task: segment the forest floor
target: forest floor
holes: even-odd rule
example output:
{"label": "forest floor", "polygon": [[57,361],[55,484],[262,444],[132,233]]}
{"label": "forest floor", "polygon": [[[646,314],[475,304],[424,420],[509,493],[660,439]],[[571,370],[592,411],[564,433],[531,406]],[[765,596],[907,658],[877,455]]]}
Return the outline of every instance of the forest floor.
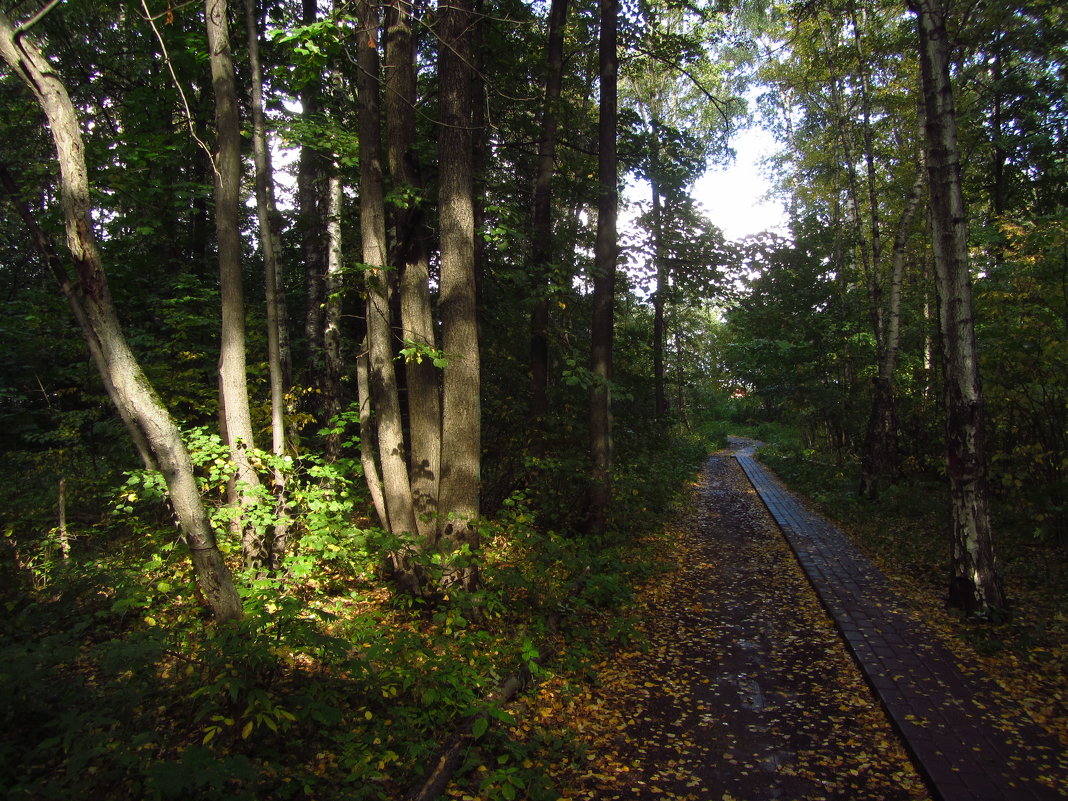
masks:
{"label": "forest floor", "polygon": [[[690,490],[690,497],[662,540],[667,570],[643,586],[625,627],[614,621],[618,648],[579,671],[564,671],[547,679],[518,708],[510,737],[531,747],[525,766],[549,776],[559,799],[683,799],[694,801],[926,799],[932,796],[885,713],[775,521],[731,452],[713,455]],[[995,693],[1008,699],[1014,711],[999,717],[982,703],[962,707],[936,690],[933,704],[949,710],[950,729],[919,731],[920,738],[934,736],[967,756],[972,746],[954,737],[953,713],[984,717],[986,730],[1008,732],[1008,741],[1023,742],[1028,769],[1011,750],[1007,761],[999,752],[990,769],[1014,786],[1015,769],[1024,769],[1035,797],[1058,797],[1058,785],[1068,774],[1058,726],[1042,732],[1020,708],[1020,694],[1005,682]],[[978,772],[975,790],[947,767],[946,777],[935,781],[946,797],[979,798],[995,791]],[[987,667],[942,631],[937,627],[917,630],[946,647],[964,675]],[[538,742],[567,743],[539,763]],[[455,787],[449,793],[469,801],[476,796]],[[1036,754],[1027,753],[1028,735],[1036,737]],[[963,695],[965,685],[949,685]],[[929,667],[920,655],[921,673]]]}
{"label": "forest floor", "polygon": [[643,587],[631,632],[622,632],[620,649],[591,668],[584,680],[561,675],[544,682],[517,717],[512,736],[520,740],[564,739],[573,745],[575,757],[539,767],[552,775],[557,793],[564,799],[683,799],[720,801],[778,799],[928,799],[926,787],[763,504],[733,457],[722,453],[709,461],[670,534],[672,569]]}

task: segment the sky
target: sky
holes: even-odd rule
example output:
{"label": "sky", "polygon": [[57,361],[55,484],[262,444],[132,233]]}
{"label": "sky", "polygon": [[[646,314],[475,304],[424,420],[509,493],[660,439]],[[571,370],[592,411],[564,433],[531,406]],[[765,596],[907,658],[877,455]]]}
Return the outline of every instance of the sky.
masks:
{"label": "sky", "polygon": [[705,208],[709,219],[722,229],[727,239],[737,239],[768,230],[786,233],[785,207],[778,201],[764,199],[770,188],[770,181],[762,174],[761,159],[777,150],[777,144],[768,132],[755,128],[740,131],[732,140],[737,155],[735,161],[727,167],[713,167],[696,184],[692,194]]}

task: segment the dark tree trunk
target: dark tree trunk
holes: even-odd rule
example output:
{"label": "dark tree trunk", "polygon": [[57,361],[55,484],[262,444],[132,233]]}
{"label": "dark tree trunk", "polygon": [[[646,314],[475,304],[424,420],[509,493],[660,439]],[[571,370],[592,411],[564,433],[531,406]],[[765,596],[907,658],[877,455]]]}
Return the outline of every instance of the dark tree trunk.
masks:
{"label": "dark tree trunk", "polygon": [[[439,509],[439,538],[445,551],[467,546],[478,548],[476,520],[479,510],[480,452],[480,361],[477,320],[473,186],[473,163],[470,108],[471,88],[471,56],[470,37],[472,17],[470,0],[443,0],[439,3],[441,38],[438,63],[441,96],[439,138],[439,203],[441,219],[441,266],[440,309],[443,349],[450,359],[443,374],[442,419],[442,468]],[[477,571],[472,566],[458,565],[447,571],[444,582],[472,590],[478,583]]]}
{"label": "dark tree trunk", "polygon": [[600,0],[600,25],[599,62],[600,86],[598,136],[598,169],[599,185],[598,216],[593,283],[593,303],[591,329],[591,370],[595,379],[591,394],[591,452],[592,468],[589,498],[589,527],[591,532],[601,534],[607,530],[607,515],[610,502],[613,455],[611,395],[617,241],[618,182],[616,149],[618,64],[617,51],[618,0]]}
{"label": "dark tree trunk", "polygon": [[[321,387],[320,371],[323,363],[324,322],[326,293],[326,240],[324,186],[325,174],[325,158],[313,145],[306,143],[301,145],[298,167],[297,186],[298,218],[305,272],[305,298],[304,331],[306,354],[307,385],[314,388]],[[302,114],[306,119],[313,119],[321,110],[322,83],[320,76],[314,76],[300,91]],[[304,25],[314,24],[317,19],[317,0],[302,0],[302,21]],[[321,409],[316,412],[321,417]]]}
{"label": "dark tree trunk", "polygon": [[[385,69],[388,158],[394,193],[401,189],[410,197],[407,203],[394,207],[392,217],[394,233],[391,260],[400,277],[400,315],[403,339],[423,348],[435,348],[436,343],[430,295],[429,252],[419,160],[416,150],[416,55],[411,27],[411,7],[405,0],[389,0],[386,21]],[[408,398],[410,481],[420,534],[432,541],[436,536],[441,454],[441,406],[437,369],[429,357],[409,358],[405,365]]]}
{"label": "dark tree trunk", "polygon": [[548,340],[549,306],[549,281],[552,271],[553,248],[552,203],[552,181],[555,168],[557,113],[562,88],[564,35],[569,0],[553,0],[550,10],[547,51],[547,72],[534,194],[532,221],[532,267],[534,302],[531,317],[531,390],[530,415],[535,431],[535,451],[543,451],[548,411],[549,344]]}

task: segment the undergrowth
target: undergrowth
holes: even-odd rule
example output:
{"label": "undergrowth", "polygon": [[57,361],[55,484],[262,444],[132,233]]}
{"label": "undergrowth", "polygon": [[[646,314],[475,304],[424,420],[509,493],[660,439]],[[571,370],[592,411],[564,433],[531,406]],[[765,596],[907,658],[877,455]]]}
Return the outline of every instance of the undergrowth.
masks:
{"label": "undergrowth", "polygon": [[[176,533],[151,496],[152,480],[134,475],[118,492],[115,515],[80,530],[67,559],[48,536],[20,537],[18,559],[4,563],[6,581],[0,593],[0,729],[0,795],[12,799],[376,799],[399,798],[423,772],[444,735],[468,715],[486,709],[484,698],[506,675],[525,664],[543,676],[557,664],[573,668],[607,647],[601,622],[622,620],[634,586],[658,568],[658,521],[709,446],[697,437],[665,438],[655,450],[622,447],[611,534],[601,539],[545,526],[531,490],[514,491],[484,526],[478,562],[485,585],[476,595],[456,594],[430,603],[397,593],[376,575],[383,540],[340,487],[318,510],[291,558],[291,574],[271,580],[238,573],[246,614],[239,623],[218,627],[208,617]],[[492,798],[550,798],[549,780],[524,750],[494,726],[483,726],[457,781]],[[549,642],[547,620],[563,612],[562,633]],[[556,655],[539,668],[532,659],[548,641]],[[536,747],[567,754],[572,744],[546,741]],[[512,722],[506,709],[489,708],[489,720]],[[236,569],[239,547],[229,540],[230,559]],[[622,623],[606,630],[626,637]]]}

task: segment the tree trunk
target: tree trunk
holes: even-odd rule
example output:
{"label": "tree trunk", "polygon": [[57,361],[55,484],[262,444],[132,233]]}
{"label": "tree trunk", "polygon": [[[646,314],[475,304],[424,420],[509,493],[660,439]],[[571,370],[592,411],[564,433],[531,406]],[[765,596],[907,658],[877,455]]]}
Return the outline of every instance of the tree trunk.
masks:
{"label": "tree trunk", "polygon": [[[424,210],[423,187],[415,144],[416,120],[416,55],[412,33],[410,5],[402,0],[391,0],[387,10],[386,55],[386,110],[388,133],[388,159],[395,192],[402,189],[409,194],[408,202],[393,209],[394,251],[391,260],[400,277],[400,309],[403,338],[423,348],[434,348],[436,343],[429,287],[429,252]],[[417,358],[406,361],[410,442],[410,481],[420,534],[432,541],[436,535],[441,453],[441,406],[437,370],[430,358]]]}
{"label": "tree trunk", "polygon": [[132,421],[141,432],[165,479],[173,506],[190,553],[199,586],[216,619],[221,622],[241,617],[242,607],[230,574],[220,553],[197,486],[190,457],[175,422],[156,395],[126,342],[113,304],[92,228],[90,197],[84,149],[75,109],[56,71],[28,36],[18,34],[5,14],[0,11],[0,53],[35,96],[46,117],[59,162],[61,197],[68,244],[78,279],[72,282],[63,270],[60,286],[72,306],[88,340],[106,385],[112,386],[122,419]]}
{"label": "tree trunk", "polygon": [[[370,392],[374,409],[384,502],[391,534],[411,540],[418,532],[405,454],[400,405],[393,357],[390,290],[386,269],[388,262],[386,242],[384,194],[380,147],[381,124],[379,96],[378,19],[376,10],[369,0],[357,2],[359,22],[357,59],[359,68],[357,80],[360,142],[360,225],[367,286],[367,323],[370,365]],[[395,578],[404,589],[417,593],[420,588],[404,548],[392,555]]]}
{"label": "tree trunk", "polygon": [[656,277],[656,286],[653,297],[654,316],[653,337],[654,407],[654,419],[662,423],[666,417],[668,409],[665,381],[665,309],[667,290],[667,266],[664,259],[663,241],[662,201],[659,180],[659,150],[656,138],[659,133],[655,119],[652,128],[654,140],[652,144],[652,158],[650,168],[651,202],[654,268]]}
{"label": "tree trunk", "polygon": [[[321,406],[324,422],[329,425],[342,411],[341,386],[342,363],[341,346],[342,233],[343,194],[340,174],[336,165],[331,165],[328,172],[326,217],[327,235],[327,256],[323,326],[323,368],[321,378]],[[333,463],[340,455],[341,435],[333,432],[327,435],[325,445],[325,458]]]}
{"label": "tree trunk", "polygon": [[677,328],[673,333],[676,389],[676,412],[686,431],[692,434],[692,428],[689,418],[686,391],[686,385],[684,369],[685,357]]}
{"label": "tree trunk", "polygon": [[[280,250],[278,216],[274,193],[273,172],[267,138],[263,106],[263,83],[255,0],[245,0],[246,29],[252,82],[251,103],[253,126],[253,146],[256,175],[256,199],[261,248],[264,257],[268,364],[271,405],[271,449],[275,457],[284,456],[286,442],[284,417],[287,382],[283,353],[285,317],[280,305]],[[285,475],[277,464],[272,471],[273,494],[275,499],[275,518],[269,552],[269,566],[274,572],[281,568],[288,545],[289,517],[285,488]]]}
{"label": "tree trunk", "polygon": [[999,31],[995,38],[995,47],[991,69],[992,92],[991,137],[993,145],[992,161],[991,206],[995,218],[1000,218],[1004,215],[1006,203],[1005,169],[1008,158],[1003,142],[1004,132],[1003,100],[1002,95],[1004,89],[1002,85],[1004,76],[1003,69],[1003,34]]}
{"label": "tree trunk", "polygon": [[356,360],[356,372],[359,414],[361,462],[374,509],[382,527],[386,530],[390,530],[390,525],[381,476],[374,458],[374,444],[377,440],[372,415],[372,402],[371,398],[369,358],[366,337]]}
{"label": "tree trunk", "polygon": [[618,194],[616,144],[618,67],[617,48],[618,0],[600,0],[600,32],[599,55],[600,88],[598,134],[598,163],[599,191],[597,232],[594,257],[593,298],[591,329],[591,370],[595,379],[591,394],[591,451],[592,467],[589,500],[589,527],[592,533],[603,534],[607,528],[607,516],[611,493],[611,477],[613,457],[611,398],[612,363],[614,332],[614,305],[617,251],[616,230]]}
{"label": "tree trunk", "polygon": [[939,300],[945,386],[947,454],[952,519],[949,603],[973,616],[987,617],[1006,604],[996,563],[989,516],[982,397],[976,349],[971,281],[968,264],[967,219],[961,186],[955,110],[949,68],[945,23],[941,0],[909,0],[917,16],[923,93],[926,112],[927,161],[936,291]]}
{"label": "tree trunk", "polygon": [[917,167],[916,175],[905,208],[899,221],[893,245],[889,294],[883,329],[883,339],[877,345],[879,361],[862,460],[862,494],[871,499],[877,497],[883,479],[895,477],[898,473],[897,426],[894,392],[894,375],[899,354],[901,303],[907,240],[911,225],[921,201],[925,178],[922,162]]}
{"label": "tree trunk", "polygon": [[557,114],[562,89],[564,38],[569,0],[553,0],[550,11],[547,50],[547,72],[534,194],[532,221],[532,267],[534,303],[531,316],[531,388],[530,417],[535,430],[535,451],[544,451],[548,405],[549,348],[547,331],[549,319],[549,282],[552,271],[553,246],[552,207],[552,180],[555,169]]}
{"label": "tree trunk", "polygon": [[[441,281],[439,301],[443,348],[449,360],[443,375],[442,416],[442,469],[439,505],[439,543],[446,551],[468,546],[474,551],[478,544],[476,523],[479,507],[480,455],[480,359],[477,328],[472,157],[470,110],[471,57],[470,36],[472,17],[470,0],[443,0],[439,3],[441,36],[439,52],[440,110],[439,147],[439,198],[441,238]],[[477,573],[472,566],[457,565],[447,572],[443,581],[470,590],[477,585]]]}
{"label": "tree trunk", "polygon": [[[313,145],[304,142],[301,147],[298,165],[297,185],[298,219],[305,270],[305,291],[304,333],[306,352],[306,368],[309,378],[305,383],[311,388],[320,388],[319,372],[322,368],[324,330],[326,266],[325,205],[323,198],[324,158]],[[315,76],[300,89],[300,99],[303,117],[312,121],[320,111],[322,89],[320,76]],[[302,21],[304,25],[313,25],[317,20],[317,0],[302,0]],[[321,417],[321,410],[316,407],[316,413]]]}
{"label": "tree trunk", "polygon": [[[215,213],[222,313],[219,370],[220,397],[224,436],[236,469],[235,499],[239,510],[256,503],[254,490],[260,486],[260,480],[249,459],[248,449],[255,447],[248,397],[245,339],[245,313],[241,270],[240,201],[241,163],[241,137],[235,77],[230,49],[226,0],[206,0],[206,18],[209,52],[216,107],[217,142],[215,161]],[[247,520],[241,520],[242,546],[246,567],[259,570],[269,565],[269,554],[264,534]]]}
{"label": "tree trunk", "polygon": [[486,240],[481,234],[485,229],[487,204],[485,191],[487,167],[491,154],[488,97],[486,53],[482,43],[486,27],[486,0],[474,0],[468,31],[467,49],[471,56],[466,65],[470,72],[470,111],[472,196],[473,238],[473,268],[475,279],[475,308],[479,309],[483,286]]}

